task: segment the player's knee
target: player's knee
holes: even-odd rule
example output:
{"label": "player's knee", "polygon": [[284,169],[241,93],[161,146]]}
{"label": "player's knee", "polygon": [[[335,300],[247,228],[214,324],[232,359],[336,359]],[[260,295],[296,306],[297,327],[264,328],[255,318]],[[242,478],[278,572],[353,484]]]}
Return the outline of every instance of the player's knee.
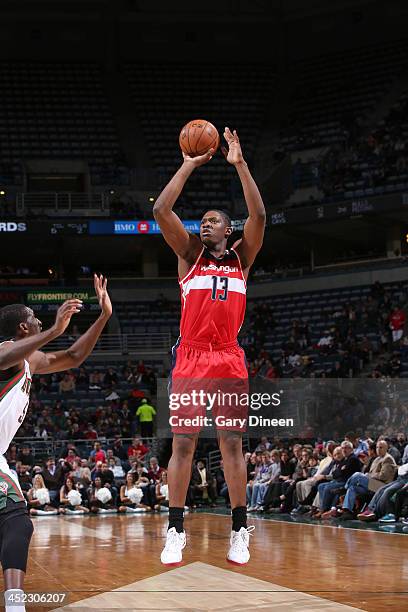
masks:
{"label": "player's knee", "polygon": [[1,553],[1,563],[4,571],[8,569],[17,569],[25,572],[26,568],[30,541],[34,530],[32,522],[27,515],[21,515],[15,519],[15,523],[12,530],[7,531],[3,539],[3,543]]}
{"label": "player's knee", "polygon": [[222,443],[222,450],[224,450],[224,454],[228,454],[229,457],[233,456],[239,460],[243,459],[242,444],[242,440],[241,436],[237,435],[221,435]]}
{"label": "player's knee", "polygon": [[180,458],[184,459],[193,456],[195,449],[196,444],[195,443],[195,439],[191,437],[178,437],[173,445],[173,454]]}

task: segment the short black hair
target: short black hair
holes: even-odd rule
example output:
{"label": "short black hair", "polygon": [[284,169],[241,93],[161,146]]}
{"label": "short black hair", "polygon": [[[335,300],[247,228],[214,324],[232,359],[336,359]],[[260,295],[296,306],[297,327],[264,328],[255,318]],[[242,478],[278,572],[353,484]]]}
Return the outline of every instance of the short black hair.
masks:
{"label": "short black hair", "polygon": [[224,221],[228,227],[231,227],[232,225],[231,219],[229,215],[225,211],[217,209],[210,209],[212,210],[215,212],[216,212],[221,215]]}
{"label": "short black hair", "polygon": [[20,323],[26,322],[29,316],[29,312],[26,306],[22,304],[11,304],[0,309],[0,336],[2,336],[6,339],[14,338],[17,332]]}

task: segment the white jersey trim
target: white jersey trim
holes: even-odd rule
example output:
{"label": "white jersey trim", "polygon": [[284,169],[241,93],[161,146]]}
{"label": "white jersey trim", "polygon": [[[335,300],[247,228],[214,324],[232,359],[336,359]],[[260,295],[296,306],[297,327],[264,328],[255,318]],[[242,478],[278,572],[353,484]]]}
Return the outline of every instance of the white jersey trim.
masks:
{"label": "white jersey trim", "polygon": [[[187,282],[182,286],[183,297],[185,298],[191,290],[202,289],[213,289],[213,280],[212,276],[206,275],[204,276],[196,276]],[[228,277],[228,292],[232,291],[237,293],[246,294],[246,288],[245,283],[243,279],[233,278]]]}

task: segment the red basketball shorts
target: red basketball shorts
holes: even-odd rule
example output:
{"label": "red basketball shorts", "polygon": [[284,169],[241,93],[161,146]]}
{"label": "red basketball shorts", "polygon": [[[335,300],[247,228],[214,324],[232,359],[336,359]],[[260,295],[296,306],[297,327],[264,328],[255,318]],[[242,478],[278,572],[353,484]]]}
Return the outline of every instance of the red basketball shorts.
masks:
{"label": "red basketball shorts", "polygon": [[179,340],[172,350],[172,368],[169,387],[169,422],[173,433],[198,433],[205,427],[220,430],[246,432],[248,409],[248,374],[244,350],[235,342],[212,347],[189,341]]}

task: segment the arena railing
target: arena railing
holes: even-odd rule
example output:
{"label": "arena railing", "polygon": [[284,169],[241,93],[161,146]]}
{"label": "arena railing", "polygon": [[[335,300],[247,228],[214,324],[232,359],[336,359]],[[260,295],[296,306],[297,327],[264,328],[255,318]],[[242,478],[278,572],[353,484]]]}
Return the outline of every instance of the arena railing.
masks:
{"label": "arena railing", "polygon": [[[99,438],[95,440],[83,440],[56,440],[27,437],[14,437],[12,444],[16,444],[18,448],[25,446],[29,446],[34,457],[41,461],[48,456],[53,456],[57,459],[59,458],[63,449],[69,444],[74,444],[81,458],[88,459],[89,455],[93,448],[95,441],[101,442],[101,447],[105,450],[113,445],[115,438]],[[155,437],[151,438],[142,438],[149,450],[145,458],[148,459],[156,453],[159,440]],[[131,446],[133,438],[121,438],[123,445],[126,447]]]}
{"label": "arena railing", "polygon": [[[146,354],[160,354],[167,353],[171,347],[171,336],[170,332],[160,332],[144,333],[143,332],[131,334],[107,334],[100,337],[93,351],[93,355],[126,355],[135,354],[139,355]],[[47,344],[47,351],[52,350],[63,350],[69,348],[72,344],[73,338],[69,336],[62,336]]]}
{"label": "arena railing", "polygon": [[66,213],[70,213],[74,212],[80,215],[90,210],[102,213],[109,214],[109,204],[104,193],[44,192],[31,193],[19,192],[16,198],[16,212],[23,214],[31,210],[35,210],[38,212],[51,213],[55,212]]}

